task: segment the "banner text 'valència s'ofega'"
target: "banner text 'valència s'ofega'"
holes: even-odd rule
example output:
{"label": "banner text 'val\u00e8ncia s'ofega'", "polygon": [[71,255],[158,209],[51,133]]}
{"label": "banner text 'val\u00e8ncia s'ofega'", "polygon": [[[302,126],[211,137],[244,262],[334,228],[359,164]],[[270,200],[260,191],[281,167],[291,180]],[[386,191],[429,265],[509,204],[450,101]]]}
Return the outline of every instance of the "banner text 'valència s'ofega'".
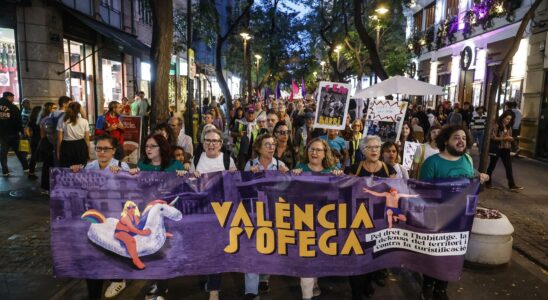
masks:
{"label": "banner text 'val\u00e8ncia s'ofega'", "polygon": [[192,176],[178,177],[174,174],[157,172],[142,172],[134,176],[124,173],[113,174],[109,171],[84,171],[74,173],[67,169],[52,169],[50,200],[54,275],[61,277],[92,278],[161,279],[190,275],[232,272],[275,274],[303,277],[356,275],[392,267],[404,267],[445,280],[457,280],[462,270],[468,235],[474,216],[479,184],[465,179],[446,182],[421,182],[392,179],[322,176],[307,174],[297,176],[275,172],[251,173],[230,172],[205,174],[198,178]]}

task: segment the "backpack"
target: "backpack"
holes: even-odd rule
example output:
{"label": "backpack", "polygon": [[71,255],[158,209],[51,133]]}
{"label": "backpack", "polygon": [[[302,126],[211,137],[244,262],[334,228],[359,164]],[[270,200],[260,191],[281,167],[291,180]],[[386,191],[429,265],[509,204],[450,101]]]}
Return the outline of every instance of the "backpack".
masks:
{"label": "backpack", "polygon": [[47,138],[50,143],[55,146],[57,142],[57,127],[58,121],[59,119],[64,117],[65,112],[61,112],[57,117],[53,116],[53,113],[48,116],[44,122],[44,126]]}
{"label": "backpack", "polygon": [[96,136],[102,135],[106,133],[105,129],[104,131],[105,125],[105,115],[103,114],[97,118],[94,134]]}
{"label": "backpack", "polygon": [[[224,152],[222,152],[223,158],[223,162],[225,170],[229,170],[230,166],[230,155]],[[201,154],[199,155],[195,155],[193,159],[194,167],[197,168],[201,155]]]}

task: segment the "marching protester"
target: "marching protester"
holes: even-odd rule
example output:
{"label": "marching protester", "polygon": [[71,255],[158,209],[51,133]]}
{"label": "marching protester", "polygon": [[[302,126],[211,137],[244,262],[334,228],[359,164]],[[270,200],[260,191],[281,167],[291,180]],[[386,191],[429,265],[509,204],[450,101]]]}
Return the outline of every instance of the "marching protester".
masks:
{"label": "marching protester", "polygon": [[[299,175],[303,172],[311,172],[328,174],[330,173],[336,176],[341,176],[344,172],[336,167],[337,161],[332,152],[327,142],[319,138],[315,138],[310,141],[305,149],[307,154],[303,162],[298,163],[295,169],[292,170],[292,174]],[[301,278],[301,287],[303,300],[309,300],[320,295],[321,293],[317,278]]]}
{"label": "marching protester", "polygon": [[421,167],[424,161],[429,157],[435,154],[439,153],[439,149],[437,148],[437,144],[436,140],[437,136],[441,130],[441,125],[435,124],[430,127],[430,131],[426,137],[426,142],[421,144],[416,150],[413,159],[412,174],[411,178],[417,178]]}
{"label": "marching protester", "polygon": [[[190,171],[195,173],[196,176],[212,172],[225,171],[223,170],[235,171],[237,170],[236,166],[232,158],[227,154],[221,151],[223,143],[222,132],[214,128],[205,130],[202,140],[202,143],[204,148],[203,152],[195,155]],[[222,274],[218,274],[213,274],[208,276],[205,289],[209,294],[209,300],[219,300],[219,292],[221,288]]]}
{"label": "marching protester", "polygon": [[[129,171],[129,166],[124,162],[119,161],[114,157],[118,141],[113,137],[109,135],[100,135],[95,138],[95,151],[98,159],[85,164],[75,164],[70,166],[70,168],[73,172],[77,172],[83,169],[88,170],[104,170],[116,173],[121,170],[125,171]],[[100,299],[104,280],[87,279],[88,295],[90,299]],[[116,296],[124,290],[126,286],[126,280],[113,280],[104,293],[106,298],[111,298]],[[142,265],[137,255],[135,258]]]}
{"label": "marching protester", "polygon": [[[354,165],[347,170],[347,174],[355,175],[359,177],[374,176],[384,178],[395,178],[397,174],[396,170],[390,165],[381,160],[381,150],[382,140],[377,136],[366,136],[361,140],[359,147],[364,156],[364,159],[360,161],[356,161]],[[349,277],[353,300],[361,300],[363,296],[370,297],[374,294],[375,291],[372,282],[374,281],[383,286],[385,285],[384,280],[386,276],[384,271],[376,271],[376,272],[352,276]]]}
{"label": "marching protester", "polygon": [[42,109],[40,106],[33,107],[29,116],[28,122],[25,128],[25,135],[30,136],[30,145],[31,157],[29,161],[29,169],[28,178],[34,180],[38,178],[35,174],[35,168],[37,163],[38,157],[38,147],[40,140],[40,133],[39,116]]}
{"label": "marching protester", "polygon": [[488,188],[492,188],[492,174],[497,164],[499,158],[501,159],[505,168],[506,175],[508,182],[508,186],[511,191],[523,190],[523,187],[516,185],[513,175],[512,165],[510,152],[514,139],[512,136],[512,122],[513,116],[510,111],[506,111],[498,118],[496,126],[494,126],[490,135],[490,139],[491,139],[489,152],[490,160],[487,172],[490,178],[486,185]]}
{"label": "marching protester", "polygon": [[359,145],[362,139],[363,135],[363,125],[361,121],[362,120],[357,120],[353,121],[351,126],[352,130],[352,138],[349,144],[349,153],[350,165],[353,165],[355,163],[356,159],[360,160],[362,156],[360,152]]}
{"label": "marching protester", "polygon": [[15,153],[22,166],[24,173],[28,173],[29,169],[25,152],[19,151],[19,145],[20,135],[23,134],[23,126],[20,112],[16,105],[13,104],[14,100],[14,94],[10,92],[4,92],[0,101],[0,111],[2,112],[0,115],[0,162],[2,169],[3,176],[6,177],[10,176],[7,160],[8,152],[11,148]]}
{"label": "marching protester", "polygon": [[177,136],[176,145],[184,149],[184,151],[192,156],[193,152],[194,152],[193,147],[192,138],[188,135],[186,135],[183,129],[184,122],[182,118],[178,117],[169,117],[168,124],[171,128],[175,138]]}
{"label": "marching protester", "polygon": [[396,143],[389,141],[387,141],[382,144],[381,149],[382,157],[382,161],[393,168],[396,172],[396,178],[405,179],[409,179],[408,170],[399,163],[400,159],[398,155],[399,151]]}
{"label": "marching protester", "polygon": [[274,156],[277,159],[285,163],[286,166],[291,169],[295,168],[295,167],[298,162],[298,157],[293,145],[291,137],[291,133],[285,121],[279,121],[275,126],[273,130],[277,143]]}
{"label": "marching protester", "polygon": [[403,157],[403,152],[405,148],[405,143],[407,142],[411,142],[418,143],[418,141],[415,137],[414,131],[412,126],[408,121],[404,121],[402,127],[399,140],[395,143],[401,148],[399,149],[400,153],[399,152],[400,157]]}
{"label": "marching protester", "polygon": [[[259,135],[253,145],[253,153],[256,158],[249,160],[245,166],[244,171],[250,171],[254,173],[262,171],[278,171],[285,174],[289,169],[284,162],[274,157],[275,150],[277,143],[274,137],[270,133]],[[245,273],[245,299],[253,300],[258,296],[259,292],[260,275],[256,273]],[[263,282],[268,282],[268,277],[263,277]]]}
{"label": "marching protester", "polygon": [[270,133],[273,133],[274,128],[276,124],[277,124],[279,120],[278,116],[275,111],[271,110],[270,110],[268,111],[267,112],[267,128],[269,129]]}
{"label": "marching protester", "polygon": [[124,154],[123,151],[123,144],[124,142],[123,133],[125,129],[124,125],[123,125],[121,116],[118,112],[120,108],[120,104],[116,101],[111,101],[108,106],[108,110],[104,116],[104,125],[103,130],[108,134],[112,136],[117,141],[117,145],[115,156],[118,160],[122,159]]}
{"label": "marching protester", "polygon": [[81,106],[79,102],[70,102],[62,119],[61,127],[57,127],[58,134],[56,150],[57,159],[60,163],[61,167],[70,167],[71,165],[80,164],[85,165],[89,157],[90,138],[89,125],[87,120],[80,116]]}
{"label": "marching protester", "polygon": [[[465,127],[457,125],[444,127],[435,139],[440,153],[433,155],[426,159],[420,171],[418,180],[428,180],[450,178],[473,178],[479,176],[480,182],[484,182],[490,179],[488,174],[477,174],[473,166],[472,158],[466,153],[467,147],[471,140]],[[447,288],[448,282],[425,275],[423,275],[423,281],[421,293],[421,299],[448,299],[447,292]]]}

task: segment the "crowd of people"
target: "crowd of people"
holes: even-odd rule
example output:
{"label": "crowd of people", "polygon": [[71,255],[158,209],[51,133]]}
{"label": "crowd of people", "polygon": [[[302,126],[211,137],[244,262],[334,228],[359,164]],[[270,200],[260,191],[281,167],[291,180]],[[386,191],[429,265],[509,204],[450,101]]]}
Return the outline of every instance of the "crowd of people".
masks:
{"label": "crowd of people", "polygon": [[[291,101],[270,99],[248,103],[235,99],[229,111],[224,100],[202,106],[203,121],[193,138],[185,133],[182,117],[173,116],[154,126],[142,141],[140,160],[135,166],[125,163],[123,147],[124,115],[134,115],[148,118],[150,104],[141,91],[131,104],[125,97],[121,102],[110,102],[106,111],[95,120],[95,129],[92,133],[85,113],[79,103],[66,96],[61,96],[56,103],[48,102],[41,106],[32,108],[28,100],[23,102],[22,114],[14,103],[13,94],[5,92],[0,102],[0,153],[3,175],[8,177],[7,154],[9,149],[14,151],[30,179],[36,179],[35,170],[36,162],[42,161],[41,187],[45,191],[49,190],[49,168],[56,166],[67,167],[77,172],[83,169],[104,170],[114,172],[124,171],[134,174],[143,171],[173,172],[180,176],[201,174],[226,170],[260,172],[267,170],[298,175],[304,172],[323,174],[399,178],[431,179],[453,177],[478,177],[491,188],[491,176],[499,157],[504,162],[510,190],[519,190],[512,175],[510,152],[516,141],[516,123],[521,116],[513,104],[500,116],[491,133],[491,161],[486,175],[474,170],[472,160],[468,153],[474,142],[481,151],[486,119],[485,109],[478,106],[474,111],[469,104],[450,106],[447,101],[433,110],[410,104],[398,140],[384,141],[378,136],[363,135],[364,121],[355,110],[349,112],[344,130],[314,128],[315,103],[312,98]],[[130,237],[135,234],[146,235],[151,233],[133,226],[139,222],[130,217],[121,219],[118,225],[116,238],[125,244],[136,268],[141,269],[146,267],[135,253]],[[385,271],[349,277],[353,300],[374,294],[373,283],[384,287]],[[269,277],[264,274],[245,274],[245,299],[257,299],[259,295],[269,291]],[[421,299],[447,299],[447,283],[424,275]],[[322,293],[316,278],[301,278],[302,298],[309,299]],[[412,168],[406,169],[401,163],[405,142],[421,142],[414,156]],[[222,274],[209,275],[205,287],[211,300],[218,300]],[[111,281],[105,292],[106,297],[114,297],[127,286],[124,280]],[[89,297],[96,300],[101,296],[103,281],[88,280]],[[147,298],[166,296],[166,281],[158,281],[150,289]],[[30,164],[18,145],[21,139],[30,139]],[[91,151],[95,152],[96,160],[90,161]],[[390,215],[396,218],[401,217],[396,210]],[[90,141],[94,135],[94,150]]]}

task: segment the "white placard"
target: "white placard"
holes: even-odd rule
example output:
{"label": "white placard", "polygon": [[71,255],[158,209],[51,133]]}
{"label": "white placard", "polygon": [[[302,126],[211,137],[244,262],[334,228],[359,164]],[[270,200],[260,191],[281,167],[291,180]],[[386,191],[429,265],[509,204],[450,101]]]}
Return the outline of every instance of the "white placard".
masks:
{"label": "white placard", "polygon": [[413,162],[414,156],[418,147],[420,147],[421,143],[410,142],[406,141],[405,144],[403,154],[402,162],[402,166],[408,170],[410,170],[412,166]]}
{"label": "white placard", "polygon": [[326,82],[322,81],[319,85],[319,92],[316,101],[316,112],[314,124],[314,128],[319,128],[343,130],[346,127],[344,122],[348,114],[348,111],[350,99],[350,84],[331,82]]}

